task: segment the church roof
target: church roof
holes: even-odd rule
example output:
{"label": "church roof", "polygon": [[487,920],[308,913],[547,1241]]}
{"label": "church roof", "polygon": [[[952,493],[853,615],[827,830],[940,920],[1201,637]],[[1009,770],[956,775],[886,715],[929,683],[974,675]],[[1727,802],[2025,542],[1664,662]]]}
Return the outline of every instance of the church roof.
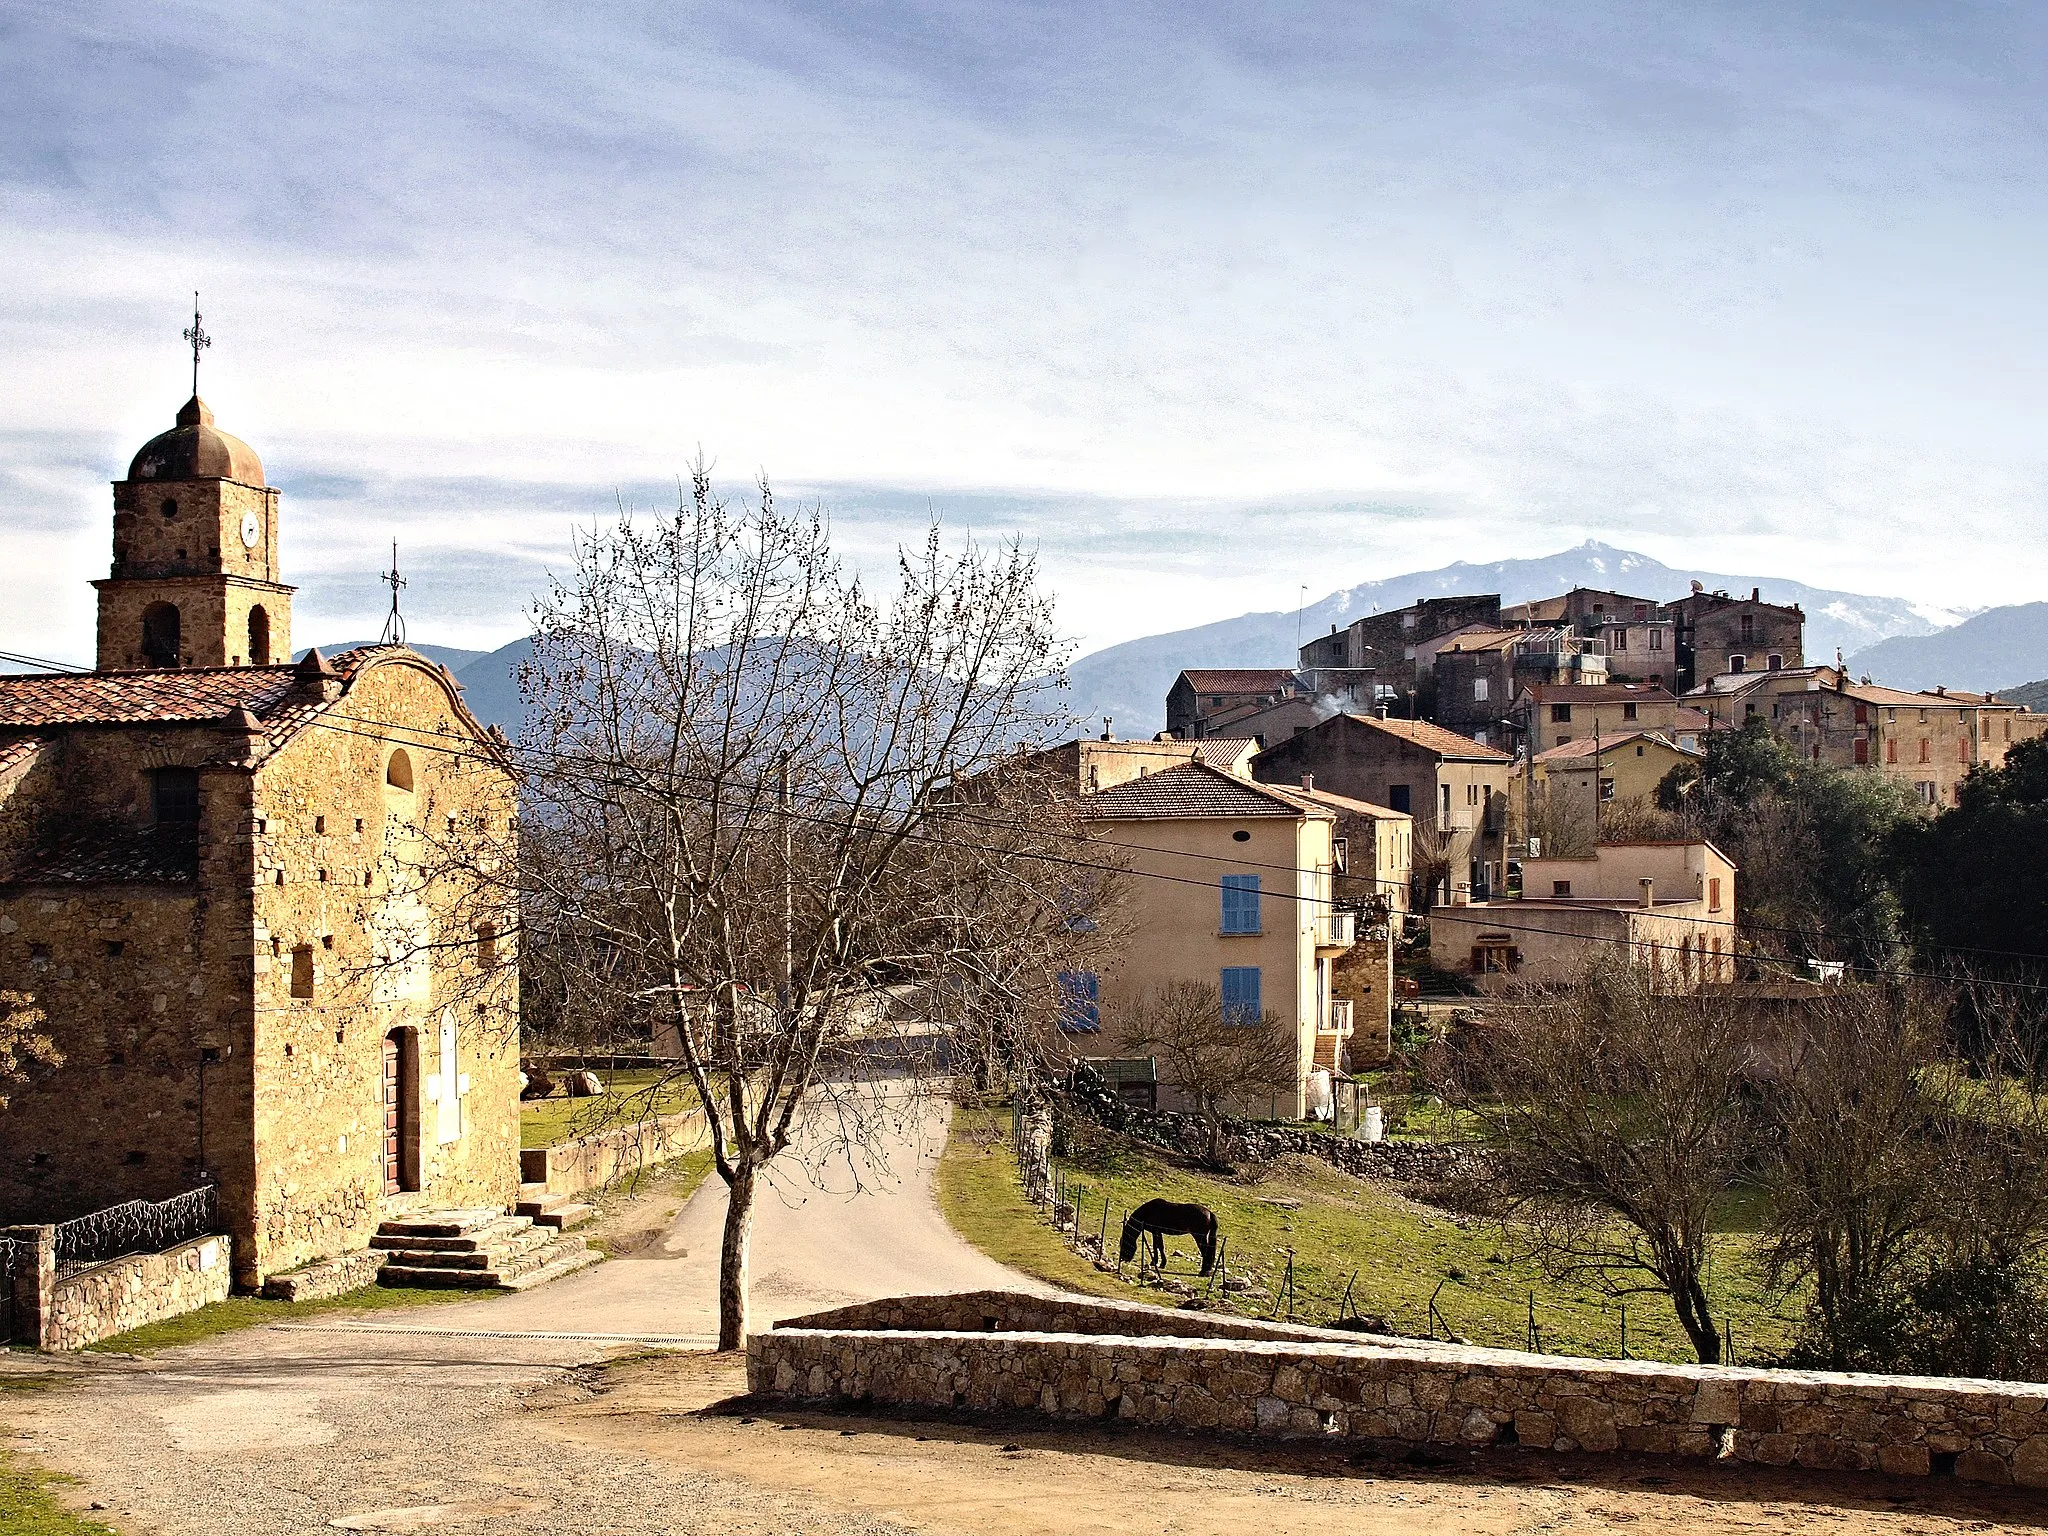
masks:
{"label": "church roof", "polygon": [[253,486],[266,485],[262,463],[255,451],[242,441],[214,427],[212,411],[196,395],[177,413],[177,426],[147,442],[130,463],[129,481],[173,481],[197,479],[226,479]]}
{"label": "church roof", "polygon": [[[64,727],[195,724],[217,726],[238,706],[251,712],[272,744],[288,738],[323,706],[320,693],[303,688],[300,667],[289,663],[264,667],[185,668],[140,671],[0,676],[0,738]],[[366,646],[329,658],[336,677],[346,685],[364,667],[404,647]]]}

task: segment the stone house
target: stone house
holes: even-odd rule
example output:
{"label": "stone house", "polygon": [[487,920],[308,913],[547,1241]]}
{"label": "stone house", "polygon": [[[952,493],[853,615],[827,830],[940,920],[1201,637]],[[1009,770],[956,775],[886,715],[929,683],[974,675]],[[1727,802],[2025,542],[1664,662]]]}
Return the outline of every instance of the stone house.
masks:
{"label": "stone house", "polygon": [[1427,722],[1345,713],[1260,753],[1252,762],[1252,775],[1264,784],[1296,785],[1308,775],[1318,789],[1412,816],[1413,905],[1418,908],[1467,899],[1473,891],[1485,892],[1504,880],[1508,794],[1514,759],[1507,753]]}
{"label": "stone house", "polygon": [[1425,690],[1426,718],[1484,745],[1506,746],[1514,742],[1513,701],[1531,685],[1594,684],[1606,681],[1608,660],[1599,641],[1588,641],[1559,626],[1514,630],[1475,630],[1459,632],[1437,651]]}
{"label": "stone house", "polygon": [[1781,605],[1764,602],[1756,588],[1748,599],[1732,597],[1725,591],[1698,591],[1665,606],[1673,623],[1677,658],[1677,692],[1686,692],[1723,673],[1774,670],[1803,667],[1803,610],[1796,605]]}
{"label": "stone house", "polygon": [[2048,716],[1993,696],[1943,688],[1912,693],[1850,678],[1841,668],[1820,666],[1743,676],[1724,676],[1687,698],[1715,714],[1717,725],[1732,729],[1758,715],[1805,760],[1843,768],[1873,766],[1910,785],[1923,805],[1955,805],[1962,781],[1975,766],[2001,767],[2012,744],[2048,732]]}
{"label": "stone house", "polygon": [[1430,960],[1439,969],[1471,977],[1482,990],[1491,991],[1526,983],[1567,984],[1579,978],[1591,965],[1614,957],[1653,973],[1662,988],[1690,991],[1735,980],[1735,866],[1709,842],[1606,842],[1584,857],[1525,859],[1522,897],[1433,912],[1430,927]]}
{"label": "stone house", "polygon": [[1243,1109],[1300,1119],[1308,1108],[1308,1077],[1318,1060],[1335,1060],[1352,1025],[1351,1006],[1332,992],[1332,965],[1355,941],[1354,914],[1335,907],[1342,806],[1321,795],[1257,784],[1200,762],[1189,762],[1103,789],[1080,801],[1091,834],[1117,850],[1133,869],[1133,936],[1115,963],[1104,971],[1070,974],[1066,1034],[1075,1052],[1086,1058],[1122,1058],[1132,1054],[1127,1029],[1150,994],[1166,983],[1193,978],[1218,987],[1226,1014],[1253,1027],[1269,1012],[1295,1040],[1299,1077],[1292,1092],[1246,1099]]}
{"label": "stone house", "polygon": [[1499,594],[1473,594],[1424,599],[1401,609],[1367,615],[1300,646],[1299,663],[1303,669],[1336,668],[1374,668],[1380,686],[1392,691],[1385,696],[1400,712],[1408,713],[1427,674],[1437,641],[1457,631],[1475,627],[1490,629],[1501,628]]}
{"label": "stone house", "polygon": [[253,451],[217,430],[196,397],[116,482],[112,574],[99,583],[98,665],[92,673],[0,676],[0,974],[35,997],[64,1061],[19,1092],[4,1117],[0,1208],[11,1222],[59,1220],[130,1199],[159,1199],[214,1180],[242,1286],[323,1257],[365,1248],[382,1219],[422,1210],[512,1206],[518,1187],[518,1008],[514,927],[492,875],[516,856],[516,797],[502,743],[474,720],[446,671],[400,645],[290,662],[290,588],[278,581],[278,498]]}
{"label": "stone house", "polygon": [[1170,687],[1166,702],[1167,734],[1187,741],[1222,732],[1212,730],[1209,722],[1229,712],[1245,713],[1250,708],[1266,708],[1294,693],[1293,671],[1283,668],[1256,669],[1184,669]]}
{"label": "stone house", "polygon": [[1094,793],[1192,760],[1247,777],[1249,761],[1259,748],[1256,740],[1224,737],[1183,740],[1164,735],[1147,740],[1120,740],[1108,734],[1100,738],[1082,738],[1028,754],[1022,762],[1028,768],[1051,771],[1074,793]]}
{"label": "stone house", "polygon": [[1321,668],[1297,670],[1284,669],[1190,670],[1180,673],[1167,696],[1167,736],[1182,740],[1226,737],[1259,740],[1262,744],[1280,740],[1342,708],[1370,708],[1376,696],[1376,674],[1370,669]]}

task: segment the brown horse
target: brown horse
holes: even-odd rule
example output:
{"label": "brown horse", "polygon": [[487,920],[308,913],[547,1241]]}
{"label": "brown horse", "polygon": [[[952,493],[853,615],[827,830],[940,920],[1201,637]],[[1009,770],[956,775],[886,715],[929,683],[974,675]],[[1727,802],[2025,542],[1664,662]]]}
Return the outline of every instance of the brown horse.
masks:
{"label": "brown horse", "polygon": [[1211,1274],[1216,1257],[1218,1224],[1213,1212],[1200,1204],[1173,1202],[1155,1198],[1137,1207],[1123,1222],[1119,1254],[1121,1262],[1129,1262],[1136,1254],[1141,1241],[1149,1238],[1156,1267],[1162,1267],[1165,1260],[1164,1235],[1188,1235],[1194,1238],[1202,1256],[1201,1275]]}

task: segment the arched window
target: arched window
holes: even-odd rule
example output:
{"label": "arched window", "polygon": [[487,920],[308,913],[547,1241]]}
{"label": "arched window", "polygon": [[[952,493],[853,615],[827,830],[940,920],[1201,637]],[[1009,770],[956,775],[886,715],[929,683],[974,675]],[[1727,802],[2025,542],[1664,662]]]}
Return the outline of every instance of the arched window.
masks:
{"label": "arched window", "polygon": [[179,611],[175,605],[164,602],[149,604],[143,611],[141,644],[145,663],[150,667],[169,668],[180,665],[181,637],[181,623]]}
{"label": "arched window", "polygon": [[251,607],[248,617],[248,659],[251,666],[268,666],[271,660],[270,639],[270,624],[267,612],[261,605]]}
{"label": "arched window", "polygon": [[409,756],[403,748],[393,750],[387,763],[386,782],[388,787],[410,793],[414,787],[414,778]]}

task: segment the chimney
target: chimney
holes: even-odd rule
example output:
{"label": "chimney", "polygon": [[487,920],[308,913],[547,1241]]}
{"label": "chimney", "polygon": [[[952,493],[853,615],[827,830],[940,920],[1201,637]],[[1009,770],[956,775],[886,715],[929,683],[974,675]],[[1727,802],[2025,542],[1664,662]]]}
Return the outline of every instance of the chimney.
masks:
{"label": "chimney", "polygon": [[1650,877],[1643,877],[1639,880],[1640,892],[1640,904],[1642,908],[1648,909],[1654,907],[1654,879]]}
{"label": "chimney", "polygon": [[1302,773],[1301,778],[1301,787],[1304,792],[1314,793],[1314,777],[1312,773]]}
{"label": "chimney", "polygon": [[1112,727],[1113,723],[1112,717],[1103,717],[1103,729],[1100,739],[1105,742],[1111,742],[1115,740]]}
{"label": "chimney", "polygon": [[1760,588],[1753,587],[1751,601],[1755,602],[1760,601]]}

